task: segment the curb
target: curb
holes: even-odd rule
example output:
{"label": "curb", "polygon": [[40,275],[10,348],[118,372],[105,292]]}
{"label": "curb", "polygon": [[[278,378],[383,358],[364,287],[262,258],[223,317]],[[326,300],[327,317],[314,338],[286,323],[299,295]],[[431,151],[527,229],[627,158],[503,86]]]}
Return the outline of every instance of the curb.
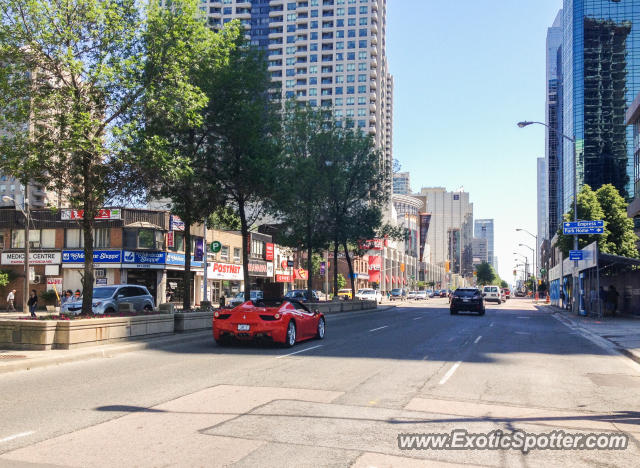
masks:
{"label": "curb", "polygon": [[[28,358],[0,365],[0,374],[8,373],[23,370],[28,370],[62,364],[100,358],[107,358],[135,351],[179,344],[189,341],[188,338],[192,338],[192,341],[205,341],[212,340],[210,328],[200,331],[194,331],[190,333],[183,333],[162,337],[155,338],[144,342],[128,342],[120,344],[113,344],[96,347],[88,348],[83,353],[82,348],[74,350],[59,350],[63,352],[71,351],[72,354],[64,354],[34,358]],[[18,353],[21,351],[14,351]]]}

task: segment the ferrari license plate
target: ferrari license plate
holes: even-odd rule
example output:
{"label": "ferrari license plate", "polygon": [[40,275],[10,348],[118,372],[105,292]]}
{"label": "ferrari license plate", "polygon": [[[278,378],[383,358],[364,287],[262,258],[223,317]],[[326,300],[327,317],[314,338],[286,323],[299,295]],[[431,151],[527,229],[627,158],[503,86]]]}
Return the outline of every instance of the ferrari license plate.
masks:
{"label": "ferrari license plate", "polygon": [[238,328],[238,331],[249,331],[250,329],[250,325],[244,324],[239,324],[237,328]]}

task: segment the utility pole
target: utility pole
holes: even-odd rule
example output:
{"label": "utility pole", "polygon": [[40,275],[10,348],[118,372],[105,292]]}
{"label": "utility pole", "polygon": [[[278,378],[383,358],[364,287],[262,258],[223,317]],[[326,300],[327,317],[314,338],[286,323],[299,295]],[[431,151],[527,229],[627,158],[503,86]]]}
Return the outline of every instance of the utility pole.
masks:
{"label": "utility pole", "polygon": [[23,301],[23,313],[28,311],[29,290],[30,278],[30,263],[29,261],[30,251],[29,237],[30,235],[29,216],[28,181],[24,186],[24,208],[23,213],[25,216],[25,259],[24,263],[25,267],[24,288]]}

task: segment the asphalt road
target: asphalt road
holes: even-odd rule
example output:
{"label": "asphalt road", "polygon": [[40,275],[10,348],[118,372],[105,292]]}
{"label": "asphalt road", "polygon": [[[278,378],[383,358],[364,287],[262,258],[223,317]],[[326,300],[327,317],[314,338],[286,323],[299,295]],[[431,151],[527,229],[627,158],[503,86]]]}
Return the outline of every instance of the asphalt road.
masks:
{"label": "asphalt road", "polygon": [[[640,452],[640,365],[597,346],[527,300],[513,299],[499,306],[489,304],[486,316],[464,315],[450,316],[446,299],[433,299],[423,303],[403,303],[393,310],[327,317],[327,339],[298,344],[292,350],[256,344],[219,348],[208,338],[178,345],[0,376],[0,466],[361,466],[450,466],[454,464],[493,466],[635,466]],[[526,454],[518,450],[399,450],[398,433],[448,433],[457,428],[477,434],[494,430],[545,433],[560,429],[572,433],[621,433],[631,435],[627,450],[533,450]]]}

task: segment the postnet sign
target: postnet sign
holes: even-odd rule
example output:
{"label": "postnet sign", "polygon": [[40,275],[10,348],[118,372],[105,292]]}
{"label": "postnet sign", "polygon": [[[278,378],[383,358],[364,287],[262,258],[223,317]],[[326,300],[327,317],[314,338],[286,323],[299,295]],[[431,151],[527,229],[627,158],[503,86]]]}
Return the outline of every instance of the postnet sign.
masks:
{"label": "postnet sign", "polygon": [[242,266],[238,265],[215,262],[208,265],[207,274],[210,279],[217,280],[233,280],[240,281],[244,278],[243,274],[243,270]]}

